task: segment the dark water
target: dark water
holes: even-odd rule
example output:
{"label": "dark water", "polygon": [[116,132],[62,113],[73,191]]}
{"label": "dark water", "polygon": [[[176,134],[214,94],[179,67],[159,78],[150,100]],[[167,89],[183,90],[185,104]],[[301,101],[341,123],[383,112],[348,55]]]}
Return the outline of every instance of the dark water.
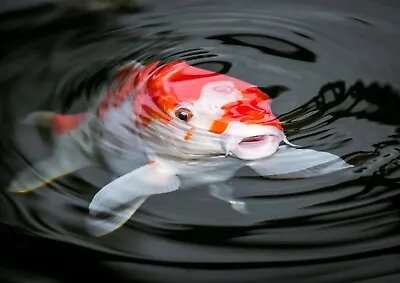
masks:
{"label": "dark water", "polygon": [[[67,11],[48,6],[0,16],[1,49],[0,66],[1,171],[0,178],[0,282],[78,282],[88,276],[88,282],[286,282],[369,282],[399,282],[400,276],[400,107],[400,40],[398,31],[400,7],[395,1],[236,1],[152,1],[134,11],[95,12]],[[286,129],[291,141],[341,155],[357,166],[348,174],[339,173],[306,180],[274,181],[256,177],[247,178],[237,177],[230,181],[236,189],[235,195],[248,203],[249,215],[238,214],[226,204],[211,197],[201,188],[151,197],[124,227],[109,235],[99,238],[90,237],[82,227],[90,199],[99,188],[93,184],[102,174],[89,170],[65,177],[45,188],[23,195],[11,195],[4,191],[13,176],[34,161],[49,156],[51,148],[31,128],[18,125],[18,121],[31,111],[46,110],[68,113],[85,110],[99,86],[110,79],[109,71],[116,65],[136,58],[146,61],[185,59],[191,64],[230,75],[257,85],[272,95],[274,113],[287,122]]]}

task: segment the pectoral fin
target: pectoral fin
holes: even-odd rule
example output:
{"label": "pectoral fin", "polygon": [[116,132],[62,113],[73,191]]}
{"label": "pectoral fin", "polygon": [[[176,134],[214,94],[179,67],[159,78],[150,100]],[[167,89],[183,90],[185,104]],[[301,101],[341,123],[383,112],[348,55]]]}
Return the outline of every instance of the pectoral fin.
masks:
{"label": "pectoral fin", "polygon": [[267,176],[280,179],[303,178],[307,178],[331,173],[348,168],[353,167],[338,156],[327,152],[316,151],[309,149],[302,149],[292,148],[285,145],[279,147],[278,151],[273,155],[271,157],[255,161],[247,165],[263,176]]}
{"label": "pectoral fin", "polygon": [[91,217],[88,218],[87,225],[89,232],[94,235],[99,236],[109,233],[123,225],[136,211],[145,201],[151,195],[171,192],[179,189],[180,184],[180,180],[175,174],[162,170],[157,163],[152,163],[139,168],[118,178],[105,186],[95,195],[90,204],[89,209]]}
{"label": "pectoral fin", "polygon": [[229,185],[222,183],[218,183],[220,184],[211,184],[207,187],[209,187],[209,194],[214,197],[224,201],[230,204],[230,205],[234,210],[239,212],[243,214],[248,214],[247,208],[246,207],[246,203],[237,199],[236,200],[233,196],[233,188]]}

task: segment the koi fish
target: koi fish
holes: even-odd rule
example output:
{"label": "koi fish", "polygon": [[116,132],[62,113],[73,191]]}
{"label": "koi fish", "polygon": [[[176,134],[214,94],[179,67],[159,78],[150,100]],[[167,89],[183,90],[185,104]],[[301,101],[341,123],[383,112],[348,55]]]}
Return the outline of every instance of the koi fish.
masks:
{"label": "koi fish", "polygon": [[192,66],[183,61],[178,61],[161,65],[157,62],[144,66],[137,63],[124,66],[117,70],[116,86],[104,92],[87,112],[70,115],[66,115],[49,112],[34,112],[25,119],[24,123],[49,127],[52,131],[56,147],[52,156],[19,173],[10,184],[9,190],[13,192],[27,192],[38,188],[60,177],[90,166],[101,166],[108,169],[115,178],[96,193],[90,203],[87,227],[92,234],[99,236],[113,231],[127,222],[143,203],[152,195],[169,193],[185,187],[209,185],[211,195],[230,203],[235,210],[246,213],[245,204],[234,199],[224,182],[233,177],[240,168],[248,166],[262,176],[281,179],[296,178],[306,178],[330,173],[352,167],[341,158],[331,153],[299,148],[287,140],[281,123],[271,111],[271,99],[256,86],[232,77]]}

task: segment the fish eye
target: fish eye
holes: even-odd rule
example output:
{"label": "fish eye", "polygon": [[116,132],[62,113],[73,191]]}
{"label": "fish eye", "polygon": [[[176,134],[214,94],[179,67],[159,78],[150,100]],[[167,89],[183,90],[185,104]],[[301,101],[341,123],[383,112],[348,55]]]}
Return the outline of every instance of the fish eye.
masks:
{"label": "fish eye", "polygon": [[185,108],[178,108],[175,112],[175,116],[179,119],[186,122],[190,120],[191,119],[193,115],[191,111],[189,109]]}

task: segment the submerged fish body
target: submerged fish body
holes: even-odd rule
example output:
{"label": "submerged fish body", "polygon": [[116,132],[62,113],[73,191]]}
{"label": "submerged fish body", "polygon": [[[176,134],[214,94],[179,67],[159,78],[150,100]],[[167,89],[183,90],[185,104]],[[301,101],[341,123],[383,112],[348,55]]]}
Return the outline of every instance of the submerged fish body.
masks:
{"label": "submerged fish body", "polygon": [[179,61],[159,66],[159,61],[149,65],[129,64],[119,69],[115,87],[104,92],[87,113],[66,115],[44,112],[36,112],[28,116],[24,123],[49,126],[53,130],[56,146],[52,156],[19,173],[10,184],[9,190],[13,192],[24,192],[33,190],[59,177],[86,167],[96,165],[108,168],[116,178],[97,192],[89,206],[90,217],[87,222],[90,232],[95,235],[103,235],[116,229],[126,222],[150,196],[175,191],[183,187],[209,185],[211,195],[229,202],[237,211],[246,212],[245,204],[234,200],[222,183],[234,176],[237,170],[244,166],[249,166],[261,175],[277,178],[304,178],[326,174],[351,167],[338,156],[325,152],[296,148],[287,141],[280,122],[273,114],[270,107],[271,99],[255,86],[228,76],[198,68]]}

